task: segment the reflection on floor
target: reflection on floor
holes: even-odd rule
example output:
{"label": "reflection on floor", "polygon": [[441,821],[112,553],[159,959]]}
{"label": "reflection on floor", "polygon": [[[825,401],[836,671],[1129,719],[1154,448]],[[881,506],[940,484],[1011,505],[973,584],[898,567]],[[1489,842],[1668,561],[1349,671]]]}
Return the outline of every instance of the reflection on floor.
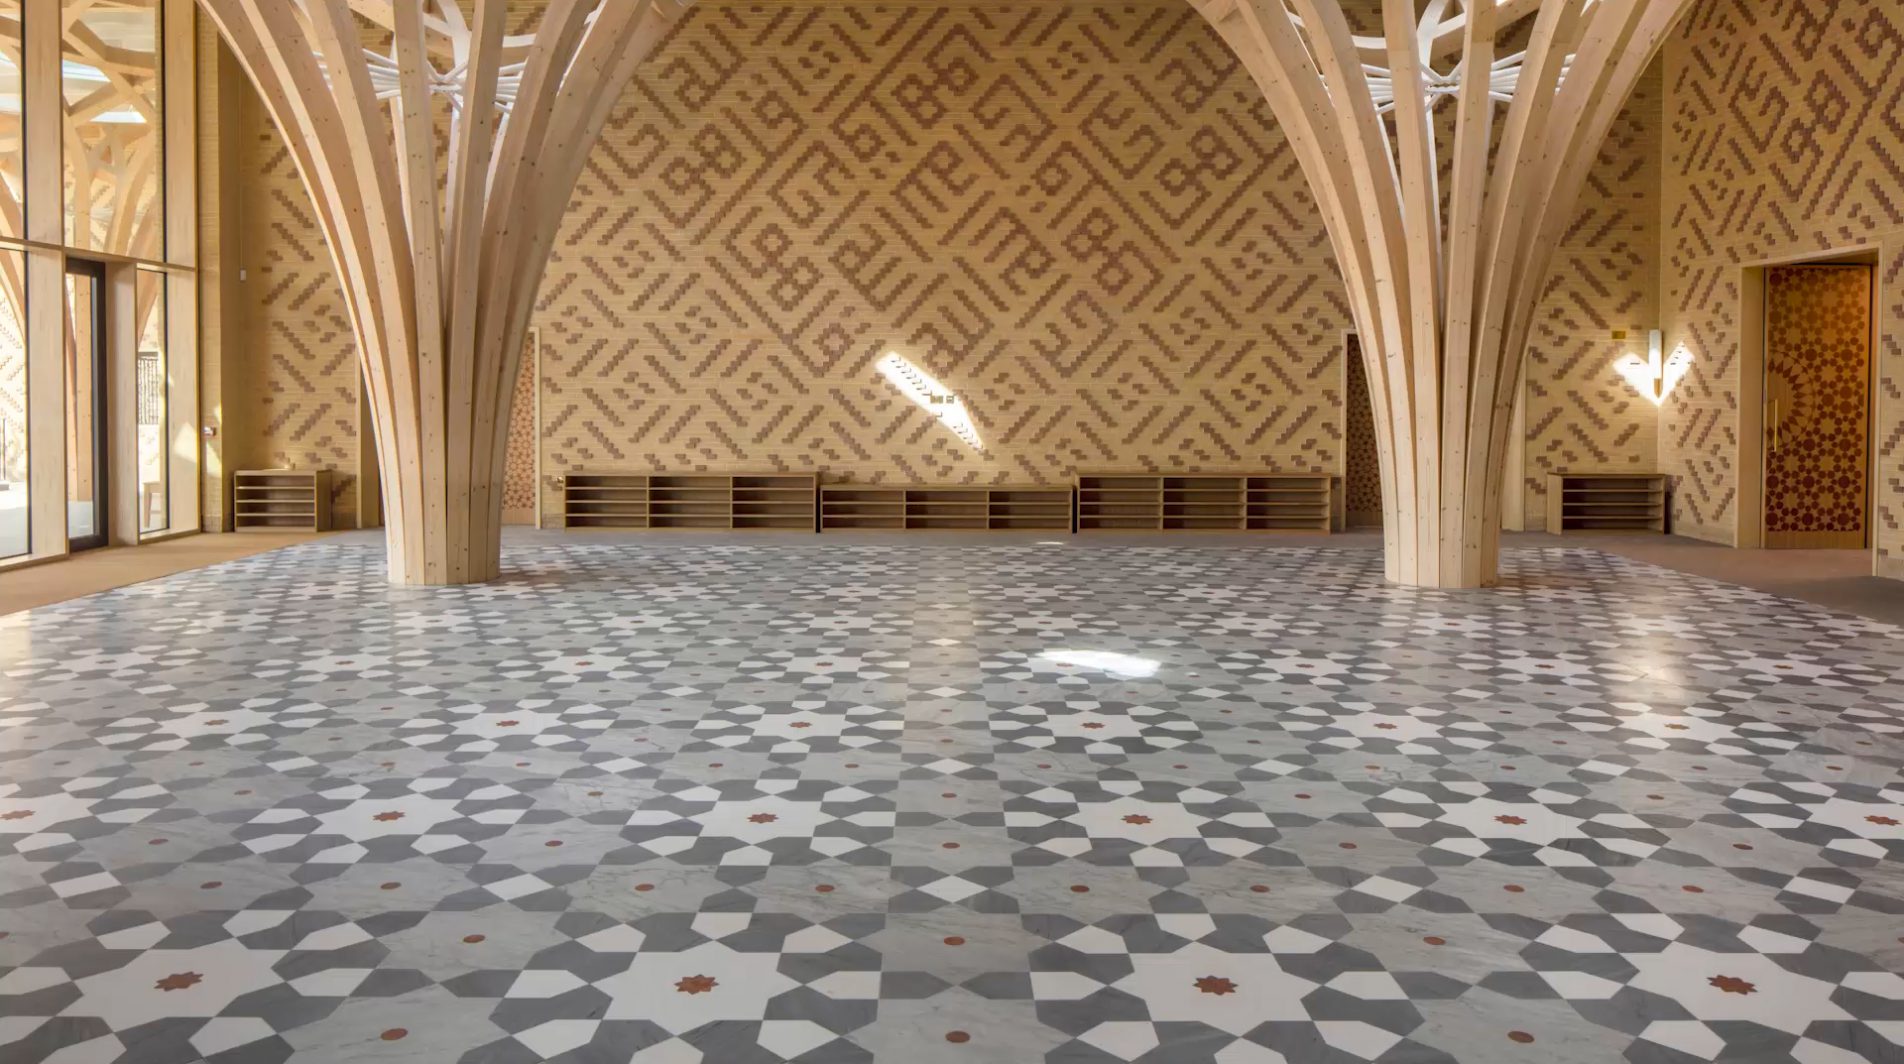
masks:
{"label": "reflection on floor", "polygon": [[0,620],[0,1061],[881,1062],[1798,1061],[1811,1064],[1904,1059],[1904,649],[1896,629],[1586,550],[1509,551],[1504,589],[1443,594],[1382,586],[1378,554],[1325,548],[820,542],[536,540],[511,546],[505,583],[444,591],[389,588],[377,546],[347,539],[308,544]]}

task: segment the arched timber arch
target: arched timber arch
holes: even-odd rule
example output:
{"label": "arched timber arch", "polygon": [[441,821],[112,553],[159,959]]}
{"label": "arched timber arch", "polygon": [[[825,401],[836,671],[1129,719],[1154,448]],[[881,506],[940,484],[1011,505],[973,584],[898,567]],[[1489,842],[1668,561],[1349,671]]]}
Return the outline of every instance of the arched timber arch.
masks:
{"label": "arched timber arch", "polygon": [[[457,0],[199,0],[258,89],[310,192],[337,269],[365,373],[383,472],[390,577],[396,583],[440,585],[490,581],[499,569],[501,494],[509,410],[532,307],[563,211],[592,146],[638,65],[660,41],[692,0],[548,0],[532,33],[511,36],[509,0],[475,0],[472,17]],[[390,41],[388,53],[367,51],[364,41],[380,34]],[[448,97],[447,136],[433,98]]]}
{"label": "arched timber arch", "polygon": [[[1192,0],[1256,79],[1297,156],[1322,211],[1363,344],[1382,470],[1386,572],[1391,581],[1430,587],[1479,587],[1496,581],[1504,453],[1519,369],[1544,282],[1600,144],[1667,33],[1692,0],[1380,0],[1383,36],[1356,36],[1338,0]],[[1446,94],[1456,101],[1450,186],[1440,189],[1432,99]],[[1529,19],[1525,48],[1518,56],[1501,55],[1504,32]],[[1495,144],[1495,101],[1511,93]]]}

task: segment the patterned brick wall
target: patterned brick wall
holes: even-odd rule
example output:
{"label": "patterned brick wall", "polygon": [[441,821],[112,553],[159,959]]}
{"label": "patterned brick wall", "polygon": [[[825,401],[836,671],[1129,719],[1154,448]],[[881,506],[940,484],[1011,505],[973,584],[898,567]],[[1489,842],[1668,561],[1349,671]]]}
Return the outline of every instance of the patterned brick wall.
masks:
{"label": "patterned brick wall", "polygon": [[[1661,77],[1657,64],[1642,80],[1601,148],[1578,211],[1555,263],[1529,345],[1526,384],[1525,507],[1532,528],[1544,526],[1547,474],[1559,471],[1654,471],[1658,458],[1659,408],[1629,387],[1613,367],[1628,352],[1646,353],[1648,330],[1659,326],[1659,285]],[[1613,339],[1622,330],[1628,339]]]}
{"label": "patterned brick wall", "polygon": [[244,109],[251,126],[238,141],[245,179],[238,194],[241,224],[251,237],[240,246],[247,278],[241,283],[244,339],[228,357],[258,359],[250,378],[259,381],[261,409],[250,415],[247,437],[226,449],[232,468],[327,468],[333,470],[333,518],[337,527],[353,527],[356,513],[356,473],[359,467],[358,410],[359,372],[351,326],[331,258],[308,195],[282,140],[256,100]]}
{"label": "patterned brick wall", "polygon": [[524,354],[514,390],[509,430],[502,504],[506,521],[513,523],[533,523],[536,491],[535,474],[535,409],[537,372],[533,339]]}
{"label": "patterned brick wall", "polygon": [[[1255,87],[1183,0],[805,2],[767,5],[705,0],[632,87],[577,189],[542,292],[542,468],[808,469],[869,481],[1064,481],[1078,468],[1339,469],[1346,306],[1305,184]],[[1649,161],[1657,138],[1657,96],[1641,101],[1608,142],[1542,317],[1529,379],[1547,406],[1529,418],[1530,491],[1539,492],[1538,462],[1578,465],[1651,462],[1651,412],[1610,375],[1609,330],[1648,323]],[[263,360],[269,411],[254,450],[275,462],[355,469],[355,372],[344,310],[304,193],[273,131],[249,130],[245,231],[258,234],[247,291],[249,352]],[[986,448],[975,453],[898,394],[872,367],[887,350],[900,352],[961,394]],[[527,463],[512,455],[511,500]]]}
{"label": "patterned brick wall", "polygon": [[1898,285],[1904,248],[1904,106],[1904,8],[1894,0],[1702,0],[1683,21],[1666,51],[1665,262],[1663,297],[1672,339],[1694,355],[1693,371],[1665,407],[1660,450],[1663,467],[1676,479],[1675,524],[1679,532],[1733,543],[1738,515],[1741,266],[1861,247],[1881,248],[1878,448],[1877,545],[1881,566],[1904,559],[1904,423],[1897,410],[1904,397],[1904,354],[1898,347],[1904,312]]}
{"label": "patterned brick wall", "polygon": [[[1187,3],[706,4],[645,71],[582,181],[545,288],[544,471],[594,465],[707,469],[806,468],[866,480],[1064,482],[1075,467],[1335,469],[1341,368],[1332,341],[1347,319],[1320,223],[1258,91]],[[903,354],[963,397],[985,446],[976,454],[898,394],[873,368],[886,351]]]}

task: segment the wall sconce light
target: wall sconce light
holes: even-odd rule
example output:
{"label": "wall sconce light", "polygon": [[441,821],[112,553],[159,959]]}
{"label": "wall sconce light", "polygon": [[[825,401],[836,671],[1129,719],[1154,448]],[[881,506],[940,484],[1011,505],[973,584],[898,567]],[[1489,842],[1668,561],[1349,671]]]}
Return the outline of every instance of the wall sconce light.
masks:
{"label": "wall sconce light", "polygon": [[1648,352],[1645,359],[1635,353],[1626,354],[1616,361],[1615,368],[1628,385],[1655,404],[1661,405],[1690,369],[1693,361],[1691,354],[1682,347],[1675,350],[1669,358],[1663,355],[1663,331],[1655,329],[1648,332]]}
{"label": "wall sconce light", "polygon": [[982,444],[969,413],[958,396],[924,371],[897,353],[887,353],[875,364],[878,371],[906,397],[950,430],[963,442],[975,451],[982,450]]}

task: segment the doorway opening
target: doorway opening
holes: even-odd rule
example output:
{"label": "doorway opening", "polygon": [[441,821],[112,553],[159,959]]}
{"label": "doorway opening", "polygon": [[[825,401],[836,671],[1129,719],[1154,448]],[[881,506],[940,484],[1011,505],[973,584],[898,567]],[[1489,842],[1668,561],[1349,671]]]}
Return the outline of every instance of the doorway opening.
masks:
{"label": "doorway opening", "polygon": [[1383,523],[1382,500],[1378,444],[1375,432],[1374,414],[1363,356],[1357,335],[1350,333],[1345,336],[1344,480],[1344,521],[1347,528],[1380,528]]}
{"label": "doorway opening", "polygon": [[1769,266],[1764,269],[1762,454],[1763,470],[1763,545],[1768,548],[1865,549],[1870,543],[1870,506],[1872,359],[1875,343],[1875,266],[1864,261]]}
{"label": "doorway opening", "polygon": [[67,342],[65,346],[66,504],[68,546],[73,553],[105,546],[109,536],[107,353],[105,264],[84,259],[68,259],[65,270]]}

